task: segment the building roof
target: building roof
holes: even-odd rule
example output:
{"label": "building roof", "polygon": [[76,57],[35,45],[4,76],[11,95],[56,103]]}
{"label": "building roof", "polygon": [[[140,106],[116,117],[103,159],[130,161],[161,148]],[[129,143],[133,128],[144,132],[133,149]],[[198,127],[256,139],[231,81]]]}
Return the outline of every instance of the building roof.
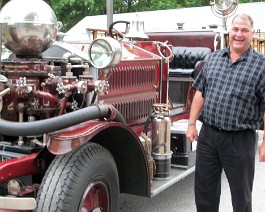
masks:
{"label": "building roof", "polygon": [[[137,18],[144,21],[144,27],[146,32],[159,31],[170,31],[178,29],[177,23],[184,22],[183,28],[189,30],[201,29],[204,27],[209,27],[209,25],[215,25],[220,26],[222,25],[222,21],[221,17],[215,16],[212,11],[210,6],[206,6],[202,7],[181,8],[175,9],[140,12],[129,13],[115,14],[113,16],[113,21],[120,21],[118,20],[128,21],[137,20]],[[235,14],[242,13],[248,14],[253,18],[254,22],[254,27],[256,31],[265,32],[265,2],[256,2],[252,3],[243,3],[239,4],[237,10],[232,16],[227,18],[227,27],[231,22],[231,21]],[[88,16],[83,19],[67,32],[68,35],[81,34],[86,35],[87,40],[87,35],[86,28],[103,29],[107,29],[107,15],[99,15],[97,16]],[[125,25],[121,24],[114,28],[122,31],[125,29]]]}

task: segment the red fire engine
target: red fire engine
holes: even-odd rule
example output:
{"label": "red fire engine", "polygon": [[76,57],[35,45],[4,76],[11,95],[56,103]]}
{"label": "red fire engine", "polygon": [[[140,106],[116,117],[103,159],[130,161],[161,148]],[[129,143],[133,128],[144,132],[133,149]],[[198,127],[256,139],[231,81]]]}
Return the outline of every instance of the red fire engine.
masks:
{"label": "red fire engine", "polygon": [[[193,44],[198,36],[208,42],[212,38],[212,45],[186,45],[181,47],[172,40],[174,36],[165,37],[161,40],[155,38],[156,34],[149,34],[150,39],[146,41],[147,35],[139,31],[143,23],[138,21],[129,23],[130,29],[123,40],[118,37],[120,33],[113,30],[114,23],[109,30],[110,37],[97,38],[90,43],[88,53],[75,48],[71,45],[56,39],[58,29],[56,16],[50,7],[42,0],[12,0],[3,7],[0,14],[3,45],[13,53],[1,60],[0,85],[0,211],[35,211],[39,212],[78,211],[87,211],[118,212],[119,192],[148,197],[154,196],[194,171],[196,151],[196,146],[186,141],[185,132],[194,90],[190,85],[200,70],[207,55],[214,50],[213,46],[215,35],[214,31],[193,32]],[[189,37],[184,30],[180,38]],[[22,6],[24,10],[16,10]],[[166,38],[171,43],[165,43]]]}

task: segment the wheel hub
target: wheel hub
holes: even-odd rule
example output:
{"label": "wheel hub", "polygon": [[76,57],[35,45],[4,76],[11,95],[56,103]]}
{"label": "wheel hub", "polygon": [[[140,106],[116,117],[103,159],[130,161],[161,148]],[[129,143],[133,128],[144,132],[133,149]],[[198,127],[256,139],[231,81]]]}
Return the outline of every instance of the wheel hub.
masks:
{"label": "wheel hub", "polygon": [[109,192],[107,188],[108,188],[104,181],[100,180],[102,179],[98,179],[91,182],[86,189],[83,196],[80,207],[80,212],[108,212],[109,208]]}

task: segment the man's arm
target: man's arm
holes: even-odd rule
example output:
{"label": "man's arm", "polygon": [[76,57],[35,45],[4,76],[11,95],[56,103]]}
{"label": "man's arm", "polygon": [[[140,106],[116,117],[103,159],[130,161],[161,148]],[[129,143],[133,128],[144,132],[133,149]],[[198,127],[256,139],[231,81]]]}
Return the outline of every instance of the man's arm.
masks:
{"label": "man's arm", "polygon": [[196,128],[196,121],[204,105],[204,99],[201,92],[197,90],[195,93],[191,107],[190,115],[189,119],[189,123],[187,132],[187,136],[188,140],[193,141],[198,139],[198,132]]}
{"label": "man's arm", "polygon": [[[264,136],[265,136],[264,134],[262,144],[260,145],[259,150],[259,161],[261,162],[265,162],[265,140]],[[265,112],[264,115],[264,119],[263,117],[264,121],[264,133],[265,131]]]}

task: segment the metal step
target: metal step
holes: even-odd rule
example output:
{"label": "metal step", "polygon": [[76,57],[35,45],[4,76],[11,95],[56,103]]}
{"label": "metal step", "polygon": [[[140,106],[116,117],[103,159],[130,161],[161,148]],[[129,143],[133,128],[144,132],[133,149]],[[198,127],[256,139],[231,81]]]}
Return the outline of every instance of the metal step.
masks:
{"label": "metal step", "polygon": [[166,178],[154,178],[152,182],[151,193],[151,197],[155,196],[169,187],[174,184],[181,180],[195,171],[195,165],[187,168],[181,168],[171,167],[170,172],[170,177]]}

